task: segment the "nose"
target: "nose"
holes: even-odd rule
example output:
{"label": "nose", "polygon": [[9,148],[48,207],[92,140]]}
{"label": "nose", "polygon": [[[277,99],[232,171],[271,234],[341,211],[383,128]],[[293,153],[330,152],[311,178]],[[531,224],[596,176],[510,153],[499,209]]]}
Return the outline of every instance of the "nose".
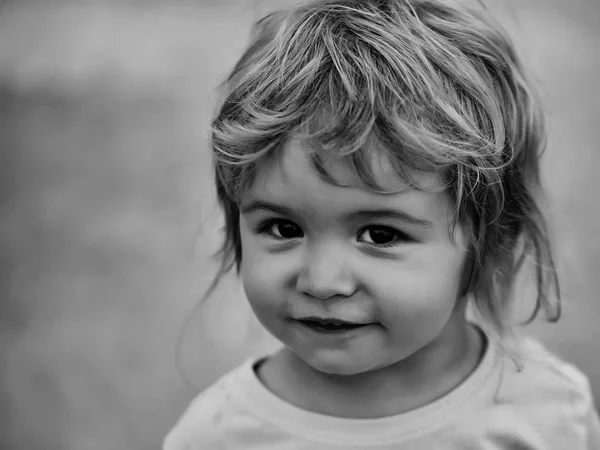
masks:
{"label": "nose", "polygon": [[297,286],[298,291],[315,298],[323,300],[337,296],[349,297],[356,291],[356,283],[348,266],[348,257],[344,253],[343,249],[338,248],[335,244],[330,243],[316,246],[306,251],[303,267],[297,279]]}

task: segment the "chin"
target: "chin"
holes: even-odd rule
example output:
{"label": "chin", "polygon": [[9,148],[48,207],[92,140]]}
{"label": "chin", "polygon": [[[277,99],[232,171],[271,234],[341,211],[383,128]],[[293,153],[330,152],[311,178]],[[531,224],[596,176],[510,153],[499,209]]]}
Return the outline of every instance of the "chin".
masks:
{"label": "chin", "polygon": [[342,356],[334,355],[313,355],[309,357],[304,357],[300,354],[300,358],[308,365],[315,370],[321,373],[331,375],[349,376],[361,374],[376,369],[377,365],[372,362],[368,363],[362,361],[358,361],[349,355]]}

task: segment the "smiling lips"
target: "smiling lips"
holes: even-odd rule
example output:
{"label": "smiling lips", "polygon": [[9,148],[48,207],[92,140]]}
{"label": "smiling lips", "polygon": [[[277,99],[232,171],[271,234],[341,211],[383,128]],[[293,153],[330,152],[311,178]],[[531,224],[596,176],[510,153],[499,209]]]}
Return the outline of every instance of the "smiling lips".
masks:
{"label": "smiling lips", "polygon": [[358,329],[372,324],[373,323],[359,322],[352,322],[334,318],[325,318],[310,316],[312,317],[303,317],[295,320],[308,327],[316,331],[325,332],[341,332]]}

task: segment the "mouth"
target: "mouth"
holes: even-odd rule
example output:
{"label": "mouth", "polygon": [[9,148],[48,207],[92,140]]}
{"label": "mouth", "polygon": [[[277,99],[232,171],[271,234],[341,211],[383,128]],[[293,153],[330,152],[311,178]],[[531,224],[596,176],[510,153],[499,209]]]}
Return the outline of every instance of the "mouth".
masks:
{"label": "mouth", "polygon": [[353,322],[332,318],[306,317],[304,318],[294,319],[302,325],[314,331],[321,333],[335,334],[336,333],[345,333],[367,327],[374,324],[370,323],[365,323]]}

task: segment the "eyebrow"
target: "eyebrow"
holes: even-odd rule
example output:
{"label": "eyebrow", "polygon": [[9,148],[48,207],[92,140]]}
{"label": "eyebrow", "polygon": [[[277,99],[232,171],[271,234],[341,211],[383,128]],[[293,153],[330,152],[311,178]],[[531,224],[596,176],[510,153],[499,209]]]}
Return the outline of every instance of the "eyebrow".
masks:
{"label": "eyebrow", "polygon": [[265,210],[277,213],[284,215],[293,215],[292,209],[284,206],[271,203],[261,200],[253,200],[239,209],[242,214],[250,214],[261,210]]}
{"label": "eyebrow", "polygon": [[[380,208],[376,209],[368,209],[349,212],[344,218],[349,221],[361,221],[377,219],[397,219],[415,225],[427,227],[434,227],[433,222],[420,218],[415,217],[404,211],[395,209]],[[295,216],[294,212],[291,208],[261,200],[253,200],[239,209],[242,214],[250,214],[262,210],[270,211],[279,214],[289,216]]]}

